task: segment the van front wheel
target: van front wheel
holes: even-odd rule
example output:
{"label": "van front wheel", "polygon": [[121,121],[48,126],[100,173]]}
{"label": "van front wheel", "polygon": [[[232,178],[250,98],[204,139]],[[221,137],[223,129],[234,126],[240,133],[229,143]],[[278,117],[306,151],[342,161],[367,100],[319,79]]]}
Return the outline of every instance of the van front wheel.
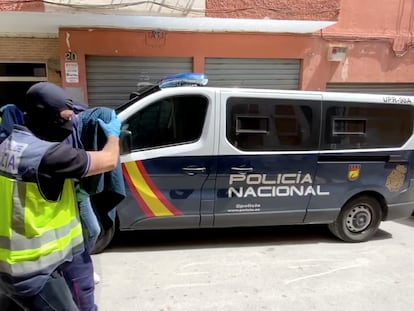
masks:
{"label": "van front wheel", "polygon": [[102,252],[109,245],[115,235],[116,227],[115,221],[110,228],[106,229],[101,228],[102,230],[92,251],[91,254],[98,254]]}
{"label": "van front wheel", "polygon": [[378,230],[382,217],[382,210],[378,201],[370,196],[362,196],[354,199],[345,204],[335,222],[328,225],[331,232],[340,239],[347,242],[361,242],[369,240]]}

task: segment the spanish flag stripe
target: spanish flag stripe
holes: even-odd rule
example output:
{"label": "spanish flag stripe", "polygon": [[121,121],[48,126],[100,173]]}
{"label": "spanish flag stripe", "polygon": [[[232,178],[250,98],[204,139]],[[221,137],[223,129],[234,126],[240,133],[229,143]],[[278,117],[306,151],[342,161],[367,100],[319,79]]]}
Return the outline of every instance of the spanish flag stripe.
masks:
{"label": "spanish flag stripe", "polygon": [[134,186],[141,197],[148,207],[154,214],[156,216],[172,216],[173,214],[158,198],[151,187],[148,184],[146,179],[144,178],[142,173],[137,165],[139,165],[140,161],[136,162],[131,162],[125,163],[128,172]]}
{"label": "spanish flag stripe", "polygon": [[168,201],[158,188],[154,185],[153,181],[150,179],[148,174],[144,166],[140,160],[138,163],[137,161],[137,165],[143,177],[148,185],[152,190],[153,192],[157,197],[165,206],[168,210],[176,216],[182,215],[182,212],[180,211],[172,205],[170,201]]}
{"label": "spanish flag stripe", "polygon": [[153,212],[149,209],[145,202],[141,197],[139,193],[136,189],[130,177],[125,164],[122,164],[122,169],[124,177],[125,178],[130,189],[139,206],[143,211],[147,218],[151,217],[155,216]]}

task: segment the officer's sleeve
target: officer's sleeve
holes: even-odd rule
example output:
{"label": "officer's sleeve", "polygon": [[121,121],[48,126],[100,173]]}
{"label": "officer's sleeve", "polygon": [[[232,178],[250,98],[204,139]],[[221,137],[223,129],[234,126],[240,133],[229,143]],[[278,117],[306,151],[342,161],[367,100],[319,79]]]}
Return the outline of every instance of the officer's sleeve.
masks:
{"label": "officer's sleeve", "polygon": [[70,178],[80,179],[88,172],[89,166],[89,156],[85,150],[76,149],[64,143],[60,143],[60,144],[52,146],[43,157],[39,167],[39,173],[63,179]]}

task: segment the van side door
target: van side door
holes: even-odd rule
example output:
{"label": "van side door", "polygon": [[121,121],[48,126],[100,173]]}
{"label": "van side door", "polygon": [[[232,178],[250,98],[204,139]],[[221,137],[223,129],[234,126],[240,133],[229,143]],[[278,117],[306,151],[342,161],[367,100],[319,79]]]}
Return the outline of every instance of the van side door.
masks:
{"label": "van side door", "polygon": [[[323,120],[320,153],[316,178],[321,181],[321,186],[332,195],[321,197],[313,197],[309,205],[307,216],[304,222],[311,223],[319,222],[326,223],[334,221],[347,201],[359,194],[383,196],[388,204],[392,203],[399,194],[405,191],[409,185],[409,162],[411,149],[400,148],[411,138],[413,125],[413,108],[411,104],[396,104],[383,102],[383,96],[376,95],[342,94],[338,96],[325,94],[322,109]],[[349,219],[347,223],[348,228],[354,232],[365,231],[366,215],[363,208],[352,210],[354,217]]]}
{"label": "van side door", "polygon": [[127,187],[127,197],[118,210],[121,229],[159,229],[200,227],[201,218],[200,213],[203,188],[209,176],[215,174],[215,162],[213,157],[214,121],[214,92],[187,88],[173,88],[150,95],[129,108],[120,115],[123,129],[130,132],[131,153],[121,156],[124,177]]}
{"label": "van side door", "polygon": [[234,93],[222,93],[221,98],[219,157],[218,164],[215,215],[215,226],[231,226],[291,224],[303,222],[311,195],[321,195],[314,182],[318,153],[321,99],[317,94],[308,95],[268,91],[270,92],[238,94]]}

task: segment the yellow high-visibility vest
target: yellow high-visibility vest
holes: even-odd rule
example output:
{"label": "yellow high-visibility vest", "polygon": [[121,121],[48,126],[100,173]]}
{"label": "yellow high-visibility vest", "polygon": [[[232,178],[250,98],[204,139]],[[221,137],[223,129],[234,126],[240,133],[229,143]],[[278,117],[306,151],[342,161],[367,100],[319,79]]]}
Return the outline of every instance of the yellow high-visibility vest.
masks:
{"label": "yellow high-visibility vest", "polygon": [[28,275],[38,272],[44,272],[52,267],[52,271],[63,262],[72,258],[72,249],[83,243],[81,225],[79,221],[75,197],[71,181],[66,179],[61,197],[57,202],[51,202],[44,199],[40,193],[35,183],[27,183],[8,178],[0,175],[0,189],[2,189],[2,207],[0,211],[0,271],[14,277]]}

